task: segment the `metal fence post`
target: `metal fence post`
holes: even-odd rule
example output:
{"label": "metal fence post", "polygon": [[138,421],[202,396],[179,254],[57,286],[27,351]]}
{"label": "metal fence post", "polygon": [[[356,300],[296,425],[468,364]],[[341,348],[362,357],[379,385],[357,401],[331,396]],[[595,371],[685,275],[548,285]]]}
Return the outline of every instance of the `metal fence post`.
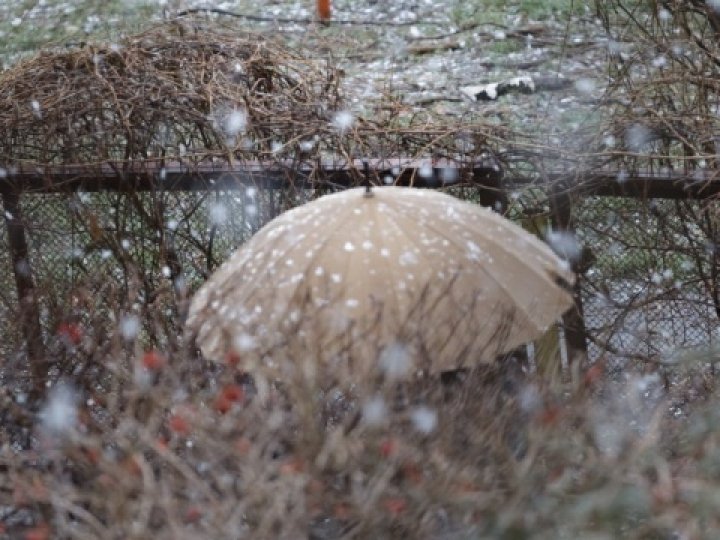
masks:
{"label": "metal fence post", "polygon": [[[587,335],[584,322],[581,281],[581,273],[582,261],[578,259],[571,262],[572,270],[576,273],[577,277],[573,290],[574,302],[574,307],[563,316],[563,323],[568,352],[568,361],[572,363],[576,357],[587,358]],[[572,219],[572,199],[569,190],[558,184],[553,190],[550,195],[551,216],[553,229],[575,234],[574,225]]]}

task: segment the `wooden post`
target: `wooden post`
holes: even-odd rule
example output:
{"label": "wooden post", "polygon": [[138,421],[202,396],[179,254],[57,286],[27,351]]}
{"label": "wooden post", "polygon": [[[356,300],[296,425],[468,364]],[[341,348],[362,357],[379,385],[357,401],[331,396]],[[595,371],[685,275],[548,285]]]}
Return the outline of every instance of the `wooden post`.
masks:
{"label": "wooden post", "polygon": [[[572,269],[576,274],[577,278],[573,290],[575,304],[573,308],[564,315],[563,320],[566,341],[568,349],[568,362],[572,363],[576,357],[587,357],[587,336],[585,328],[581,289],[582,259],[571,261]],[[574,227],[572,221],[572,201],[568,190],[559,185],[555,187],[550,196],[550,201],[553,227],[557,230],[574,234]]]}
{"label": "wooden post", "polygon": [[317,8],[317,12],[319,19],[323,22],[328,22],[331,17],[331,0],[317,0],[316,3]]}
{"label": "wooden post", "polygon": [[5,222],[8,234],[8,241],[10,253],[10,260],[15,280],[19,311],[18,318],[25,342],[30,372],[33,380],[34,389],[39,395],[43,393],[47,376],[47,370],[36,291],[32,275],[25,230],[22,219],[19,192],[12,190],[2,190],[2,197]]}

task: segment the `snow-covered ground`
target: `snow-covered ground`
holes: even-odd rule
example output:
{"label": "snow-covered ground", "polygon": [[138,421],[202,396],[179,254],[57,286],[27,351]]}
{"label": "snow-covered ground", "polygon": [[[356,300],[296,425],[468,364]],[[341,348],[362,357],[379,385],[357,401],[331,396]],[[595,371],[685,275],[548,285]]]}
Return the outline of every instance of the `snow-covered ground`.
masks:
{"label": "snow-covered ground", "polygon": [[[481,114],[506,122],[511,115],[540,127],[578,125],[593,112],[587,101],[605,87],[601,66],[606,47],[601,26],[586,6],[575,7],[571,17],[568,11],[573,4],[567,0],[549,0],[545,2],[498,2],[494,0],[334,0],[333,23],[327,27],[314,22],[315,0],[277,0],[260,3],[247,0],[228,0],[220,2],[190,2],[183,0],[113,0],[101,3],[88,0],[6,0],[0,4],[0,56],[6,65],[46,44],[76,44],[98,38],[113,38],[189,8],[208,7],[231,12],[241,16],[218,15],[217,19],[271,34],[291,44],[304,48],[308,54],[326,57],[341,66],[346,74],[345,86],[359,112],[386,92],[402,96],[407,103],[448,115]],[[558,92],[506,96],[496,102],[471,103],[459,89],[464,86],[488,83],[518,76],[563,76],[579,83]]]}

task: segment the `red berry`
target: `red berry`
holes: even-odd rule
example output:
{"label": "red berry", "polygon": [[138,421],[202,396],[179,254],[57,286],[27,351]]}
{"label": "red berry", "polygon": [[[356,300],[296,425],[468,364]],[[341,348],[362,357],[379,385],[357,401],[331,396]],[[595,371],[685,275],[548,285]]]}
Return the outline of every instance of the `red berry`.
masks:
{"label": "red berry", "polygon": [[382,441],[379,448],[381,456],[385,458],[388,458],[394,455],[397,451],[397,443],[395,439],[390,438]]}
{"label": "red berry", "polygon": [[232,401],[228,399],[221,393],[221,394],[217,396],[214,402],[214,406],[215,410],[222,414],[227,413],[232,407]]}
{"label": "red berry", "polygon": [[172,414],[168,420],[168,426],[170,430],[179,435],[187,436],[190,432],[190,425],[188,421],[182,416],[178,414]]}
{"label": "red berry", "polygon": [[604,371],[604,362],[599,361],[594,364],[586,371],[584,376],[583,381],[586,386],[592,386],[596,383],[603,377]]}
{"label": "red berry", "polygon": [[168,442],[166,438],[161,436],[155,441],[155,446],[158,451],[163,452],[168,450]]}
{"label": "red berry", "polygon": [[539,413],[537,418],[540,424],[544,426],[552,426],[558,423],[562,414],[560,407],[552,405],[547,407]]}
{"label": "red berry", "polygon": [[336,519],[341,520],[349,520],[352,516],[352,509],[348,504],[344,503],[337,503],[333,508],[333,514]]}
{"label": "red berry", "polygon": [[401,470],[404,478],[410,482],[416,484],[420,484],[423,479],[423,474],[422,470],[418,464],[410,461],[403,463]]}
{"label": "red berry", "polygon": [[301,457],[291,457],[280,465],[280,473],[284,475],[290,475],[302,473],[305,467],[304,462]]}
{"label": "red berry", "polygon": [[226,354],[225,358],[225,362],[227,365],[231,367],[235,367],[240,363],[241,359],[238,353],[232,350]]}
{"label": "red berry", "polygon": [[247,455],[250,451],[252,446],[252,442],[248,439],[244,437],[239,437],[235,442],[235,448],[238,453],[242,455]]}
{"label": "red berry", "polygon": [[50,530],[47,524],[40,524],[26,531],[24,536],[25,540],[48,540],[50,537]]}
{"label": "red berry", "polygon": [[82,339],[82,329],[79,324],[73,323],[61,323],[57,329],[57,335],[71,344],[76,345],[80,343]]}
{"label": "red berry", "polygon": [[185,515],[185,523],[195,523],[199,521],[202,517],[202,511],[196,506],[192,506],[187,509]]}
{"label": "red berry", "polygon": [[405,499],[400,497],[392,497],[394,498],[389,498],[384,501],[383,505],[385,508],[392,516],[397,517],[405,511],[407,507],[407,503]]}
{"label": "red berry", "polygon": [[157,371],[163,368],[167,361],[164,355],[154,350],[145,352],[142,358],[142,363],[145,368],[152,371]]}
{"label": "red berry", "polygon": [[232,402],[241,402],[244,398],[244,390],[241,385],[235,384],[229,384],[222,388],[221,394],[224,398]]}

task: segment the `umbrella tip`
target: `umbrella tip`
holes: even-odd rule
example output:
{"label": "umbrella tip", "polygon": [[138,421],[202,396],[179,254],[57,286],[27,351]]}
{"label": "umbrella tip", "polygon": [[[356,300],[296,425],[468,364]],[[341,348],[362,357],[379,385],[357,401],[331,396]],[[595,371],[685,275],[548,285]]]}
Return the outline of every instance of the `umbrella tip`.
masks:
{"label": "umbrella tip", "polygon": [[366,160],[364,160],[363,163],[365,179],[364,183],[365,187],[364,198],[370,198],[374,196],[370,180],[370,171],[369,162]]}

